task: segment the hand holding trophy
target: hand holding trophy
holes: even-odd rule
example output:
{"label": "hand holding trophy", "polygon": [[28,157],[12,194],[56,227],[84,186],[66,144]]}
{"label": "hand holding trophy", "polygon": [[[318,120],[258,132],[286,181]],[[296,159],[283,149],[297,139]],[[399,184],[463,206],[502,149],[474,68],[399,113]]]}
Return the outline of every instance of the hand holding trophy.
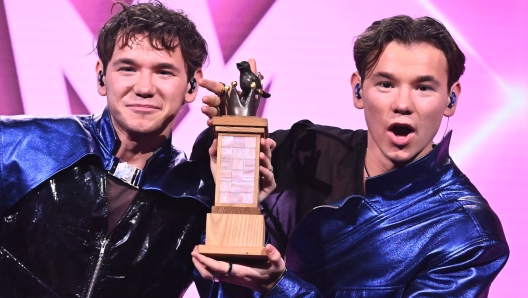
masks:
{"label": "hand holding trophy", "polygon": [[256,258],[268,259],[264,248],[265,242],[265,232],[264,219],[258,206],[259,200],[259,162],[261,138],[268,138],[267,119],[255,117],[261,97],[270,97],[268,93],[264,91],[261,83],[262,75],[253,73],[248,62],[244,61],[236,64],[240,72],[240,92],[236,89],[238,82],[232,82],[230,86],[223,86],[222,91],[217,95],[221,98],[218,110],[220,116],[213,117],[212,121],[218,142],[217,152],[215,204],[212,208],[212,212],[207,216],[206,231],[206,243],[198,247],[198,253],[211,257],[223,259]]}
{"label": "hand holding trophy", "polygon": [[[275,146],[275,141],[263,137],[267,135],[267,120],[255,117],[261,97],[270,97],[262,88],[262,76],[256,72],[256,62],[251,58],[248,62],[239,63],[241,91],[236,90],[237,82],[233,83],[229,86],[205,79],[199,80],[199,85],[216,94],[206,96],[202,99],[206,106],[202,107],[202,112],[210,118],[207,123],[214,126],[217,137],[209,150],[212,170],[216,174],[216,186],[215,205],[207,219],[206,244],[197,246],[192,253],[194,265],[202,277],[217,282],[227,282],[240,285],[261,293],[266,293],[279,281],[285,271],[285,264],[280,254],[272,245],[268,244],[264,247],[264,220],[258,207],[258,199],[263,200],[275,187],[275,182],[271,167],[271,152]],[[260,168],[260,198],[256,198],[259,188],[258,178]],[[248,74],[247,63],[251,67]],[[246,136],[249,140],[246,147]]]}

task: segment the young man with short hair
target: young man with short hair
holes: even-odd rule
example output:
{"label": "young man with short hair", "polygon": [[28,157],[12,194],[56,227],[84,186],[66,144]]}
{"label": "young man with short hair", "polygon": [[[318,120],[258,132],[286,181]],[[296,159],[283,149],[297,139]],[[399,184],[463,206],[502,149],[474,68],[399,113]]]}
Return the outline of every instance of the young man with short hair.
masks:
{"label": "young man with short hair", "polygon": [[[437,145],[432,144],[443,117],[451,117],[455,112],[461,92],[459,79],[464,71],[465,58],[446,28],[436,20],[426,17],[414,19],[407,16],[397,16],[374,22],[354,43],[354,54],[357,70],[351,77],[354,107],[364,110],[368,131],[360,130],[355,131],[316,125],[308,121],[297,122],[290,130],[276,132],[271,136],[278,142],[272,160],[277,186],[277,190],[262,203],[268,215],[267,226],[273,244],[285,255],[287,271],[281,279],[269,280],[275,273],[239,265],[233,266],[233,277],[219,279],[241,285],[248,284],[276,284],[268,293],[268,297],[419,297],[428,296],[451,297],[486,297],[493,280],[507,261],[509,251],[499,219],[469,180],[455,165],[448,152],[451,132]],[[197,267],[205,278],[227,265],[193,253]],[[207,98],[206,103],[215,105],[214,98]],[[203,109],[209,114],[213,109]]]}
{"label": "young man with short hair", "polygon": [[[181,297],[192,282],[194,267],[191,261],[191,251],[200,241],[205,228],[205,217],[212,203],[212,198],[203,196],[199,189],[201,175],[195,162],[188,161],[183,152],[171,146],[172,123],[181,106],[194,100],[197,94],[197,80],[203,77],[201,68],[208,55],[206,42],[184,13],[171,10],[156,2],[125,6],[105,24],[99,33],[97,44],[99,59],[96,66],[97,88],[101,96],[106,96],[108,104],[102,115],[78,116],[58,118],[0,117],[0,297]],[[267,152],[267,155],[261,163],[269,167],[269,146]],[[272,175],[265,171],[263,181],[272,181]]]}

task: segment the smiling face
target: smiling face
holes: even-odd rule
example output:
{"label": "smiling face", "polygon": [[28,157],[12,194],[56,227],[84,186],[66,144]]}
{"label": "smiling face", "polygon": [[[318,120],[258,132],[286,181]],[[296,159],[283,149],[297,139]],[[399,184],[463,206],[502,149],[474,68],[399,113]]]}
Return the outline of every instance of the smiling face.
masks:
{"label": "smiling face", "polygon": [[[449,89],[456,93],[457,99],[460,92],[460,86],[458,82],[448,88],[447,61],[443,52],[431,45],[424,43],[406,45],[393,41],[387,45],[382,53],[378,62],[368,74],[364,81],[360,93],[362,99],[354,98],[354,103],[357,108],[364,109],[365,117],[368,129],[368,150],[369,166],[377,168],[377,174],[402,166],[424,155],[432,149],[432,141],[438,130],[443,116],[453,116],[457,105],[447,109],[449,102]],[[351,81],[353,87],[361,80],[356,72]]]}
{"label": "smiling face", "polygon": [[[144,35],[139,37],[121,49],[116,46],[103,78],[104,86],[97,86],[100,94],[107,97],[108,107],[114,127],[120,139],[136,140],[153,138],[161,136],[168,137],[171,133],[173,121],[183,102],[192,102],[196,96],[196,91],[192,94],[188,94],[189,85],[184,61],[179,46],[172,52],[154,50]],[[96,68],[97,73],[104,68],[100,60]]]}

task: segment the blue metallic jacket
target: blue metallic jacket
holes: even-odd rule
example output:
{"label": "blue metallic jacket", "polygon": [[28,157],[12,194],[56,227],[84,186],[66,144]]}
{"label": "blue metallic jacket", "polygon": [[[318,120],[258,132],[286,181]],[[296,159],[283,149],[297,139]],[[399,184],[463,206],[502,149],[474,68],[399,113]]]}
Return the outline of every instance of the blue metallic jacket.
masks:
{"label": "blue metallic jacket", "polygon": [[[279,145],[273,155],[278,191],[266,200],[265,205],[269,212],[267,226],[276,247],[286,247],[285,257],[288,272],[266,297],[486,297],[491,283],[507,261],[509,251],[499,219],[469,180],[454,164],[448,153],[451,132],[427,155],[404,167],[379,176],[367,178],[365,194],[357,186],[361,178],[366,147],[366,131],[352,131],[314,125],[305,121],[295,125],[290,132],[274,135]],[[329,202],[304,213],[305,205],[316,205],[322,201]],[[341,193],[349,193],[345,199],[334,200]],[[286,150],[280,146],[285,142],[290,144]]]}
{"label": "blue metallic jacket", "polygon": [[109,231],[106,180],[115,178],[108,176],[107,171],[118,161],[112,154],[117,141],[108,111],[99,116],[76,116],[53,119],[18,117],[0,117],[0,297],[168,297],[181,296],[192,282],[194,268],[190,254],[195,245],[200,243],[210,202],[199,193],[200,175],[196,164],[187,160],[182,152],[173,149],[168,139],[149,160],[139,177],[137,194],[115,228]]}

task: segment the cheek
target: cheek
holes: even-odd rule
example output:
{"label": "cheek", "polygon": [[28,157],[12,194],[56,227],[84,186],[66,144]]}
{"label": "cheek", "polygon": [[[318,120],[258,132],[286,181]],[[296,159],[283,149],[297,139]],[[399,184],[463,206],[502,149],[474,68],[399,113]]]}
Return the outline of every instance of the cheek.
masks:
{"label": "cheek", "polygon": [[372,108],[368,109],[365,109],[365,121],[367,125],[367,129],[374,135],[378,135],[383,133],[385,129],[383,118],[380,112]]}
{"label": "cheek", "polygon": [[390,105],[383,101],[383,100],[379,98],[375,101],[369,100],[370,101],[365,101],[364,105],[365,117],[367,121],[374,125],[378,126],[387,116],[387,114],[390,110]]}
{"label": "cheek", "polygon": [[365,107],[372,111],[370,113],[384,113],[390,111],[391,107],[394,102],[398,97],[397,91],[390,91],[382,92],[375,88],[370,88],[368,93],[363,100]]}
{"label": "cheek", "polygon": [[435,119],[439,122],[441,122],[442,118],[443,118],[445,109],[447,108],[447,104],[444,105],[444,103],[442,100],[441,102],[434,111],[434,115],[430,116]]}
{"label": "cheek", "polygon": [[186,92],[187,92],[186,85],[178,83],[170,84],[165,84],[161,83],[163,84],[159,84],[157,88],[160,95],[167,103],[172,102],[177,102],[182,101],[185,96]]}
{"label": "cheek", "polygon": [[168,104],[174,104],[183,100],[185,94],[186,93],[181,90],[172,89],[170,90],[161,91],[160,94]]}
{"label": "cheek", "polygon": [[107,88],[108,96],[113,98],[111,99],[117,101],[120,99],[123,98],[126,94],[130,93],[133,87],[132,88],[133,85],[128,83],[127,80],[115,80],[108,84],[107,83]]}
{"label": "cheek", "polygon": [[443,113],[445,109],[446,108],[441,106],[437,106],[433,109],[429,108],[427,112],[422,115],[422,119],[421,120],[428,131],[428,135],[429,134],[434,136],[437,132],[441,124],[443,117]]}
{"label": "cheek", "polygon": [[438,97],[434,97],[426,98],[417,98],[414,102],[417,111],[421,114],[423,118],[428,119],[435,119],[442,118],[444,111],[447,106],[446,102]]}

